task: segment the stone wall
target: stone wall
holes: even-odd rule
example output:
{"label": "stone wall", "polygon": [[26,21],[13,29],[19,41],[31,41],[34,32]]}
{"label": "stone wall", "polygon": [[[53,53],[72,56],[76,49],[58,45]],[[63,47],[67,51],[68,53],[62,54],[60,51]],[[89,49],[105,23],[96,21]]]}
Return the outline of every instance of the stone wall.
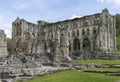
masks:
{"label": "stone wall", "polygon": [[82,60],[95,59],[100,59],[107,60],[111,60],[120,59],[120,55],[119,54],[115,54],[102,52],[96,52],[94,51],[86,52],[77,51],[73,53],[70,55],[71,58],[75,60],[80,60],[78,59]]}
{"label": "stone wall", "polygon": [[6,35],[3,30],[0,30],[0,57],[3,57],[8,55],[7,46],[7,42]]}

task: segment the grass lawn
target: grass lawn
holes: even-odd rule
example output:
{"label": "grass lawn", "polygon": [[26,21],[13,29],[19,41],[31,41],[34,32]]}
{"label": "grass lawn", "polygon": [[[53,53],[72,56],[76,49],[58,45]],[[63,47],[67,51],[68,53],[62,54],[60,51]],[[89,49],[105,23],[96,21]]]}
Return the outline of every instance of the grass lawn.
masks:
{"label": "grass lawn", "polygon": [[120,60],[73,60],[73,62],[75,62],[83,64],[120,64]]}
{"label": "grass lawn", "polygon": [[113,54],[120,55],[120,51],[116,51],[112,53],[115,53]]}
{"label": "grass lawn", "polygon": [[120,78],[120,77],[116,76],[105,76],[104,74],[90,73],[81,72],[73,70],[69,70],[71,71],[65,71],[57,73],[51,74],[53,75],[44,76],[29,80],[23,81],[26,82],[119,82]]}

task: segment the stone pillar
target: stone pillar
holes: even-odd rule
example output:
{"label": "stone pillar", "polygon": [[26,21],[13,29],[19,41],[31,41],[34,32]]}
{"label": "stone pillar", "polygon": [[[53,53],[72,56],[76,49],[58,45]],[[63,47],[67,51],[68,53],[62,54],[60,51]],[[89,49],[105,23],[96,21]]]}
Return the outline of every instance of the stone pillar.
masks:
{"label": "stone pillar", "polygon": [[93,51],[93,41],[91,41],[90,46],[90,50]]}
{"label": "stone pillar", "polygon": [[7,46],[7,41],[6,36],[3,30],[0,30],[0,57],[3,57],[8,55]]}
{"label": "stone pillar", "polygon": [[80,43],[80,51],[83,51],[83,43]]}
{"label": "stone pillar", "polygon": [[55,50],[56,50],[55,53],[54,60],[55,62],[59,62],[60,60],[59,61],[60,51],[60,47],[58,45]]}
{"label": "stone pillar", "polygon": [[113,22],[113,27],[114,33],[113,31],[114,41],[114,51],[118,50],[117,49],[116,43],[117,45],[116,38],[116,26],[115,15],[113,18],[114,22],[113,20],[114,24]]}
{"label": "stone pillar", "polygon": [[55,35],[55,41],[56,39],[55,44],[55,50],[54,57],[54,61],[57,62],[59,61],[60,51],[60,31],[57,31]]}
{"label": "stone pillar", "polygon": [[71,46],[71,52],[75,51],[74,50],[74,43],[72,41]]}

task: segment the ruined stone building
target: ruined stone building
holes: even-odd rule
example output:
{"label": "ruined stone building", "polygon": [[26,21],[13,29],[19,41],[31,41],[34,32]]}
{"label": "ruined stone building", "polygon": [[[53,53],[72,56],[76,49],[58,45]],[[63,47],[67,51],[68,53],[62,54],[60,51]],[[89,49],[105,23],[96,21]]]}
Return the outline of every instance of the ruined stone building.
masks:
{"label": "ruined stone building", "polygon": [[116,32],[115,21],[115,17],[111,15],[107,9],[104,9],[101,13],[97,13],[92,15],[84,16],[80,18],[71,19],[69,20],[61,21],[54,23],[50,23],[43,21],[39,20],[37,24],[35,24],[25,21],[27,20],[17,18],[12,24],[12,32],[13,48],[16,53],[20,52],[28,54],[50,53],[54,54],[55,59],[56,58],[63,57],[69,57],[69,56],[72,52],[79,51],[94,51],[111,52],[116,50]]}
{"label": "ruined stone building", "polygon": [[3,30],[0,30],[0,57],[3,57],[8,55],[7,48],[7,42],[6,35]]}

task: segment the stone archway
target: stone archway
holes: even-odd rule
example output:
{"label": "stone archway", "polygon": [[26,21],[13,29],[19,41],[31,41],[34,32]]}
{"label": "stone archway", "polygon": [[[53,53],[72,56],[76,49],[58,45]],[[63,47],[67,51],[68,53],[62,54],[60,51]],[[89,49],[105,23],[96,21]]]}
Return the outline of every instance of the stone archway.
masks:
{"label": "stone archway", "polygon": [[90,42],[89,38],[85,37],[83,40],[83,51],[90,51]]}
{"label": "stone archway", "polygon": [[74,51],[80,50],[80,40],[76,38],[75,38],[73,42],[74,46]]}

